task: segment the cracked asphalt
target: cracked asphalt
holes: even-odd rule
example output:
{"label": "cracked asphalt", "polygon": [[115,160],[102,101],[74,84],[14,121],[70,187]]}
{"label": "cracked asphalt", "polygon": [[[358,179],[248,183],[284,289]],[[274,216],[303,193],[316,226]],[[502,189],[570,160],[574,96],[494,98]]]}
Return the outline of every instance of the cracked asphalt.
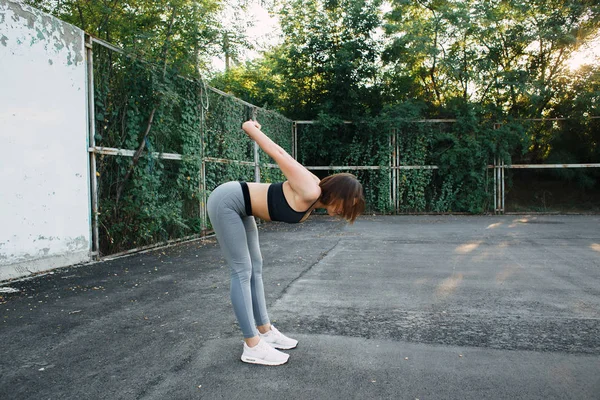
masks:
{"label": "cracked asphalt", "polygon": [[271,319],[280,330],[300,340],[299,348],[290,351],[290,363],[280,367],[251,366],[240,362],[242,343],[229,300],[229,273],[214,237],[95,264],[60,269],[48,274],[0,285],[0,399],[247,399],[252,398],[307,399],[600,399],[600,216],[512,215],[506,216],[364,216],[351,226],[319,215],[300,225],[270,223],[259,226],[266,293]]}

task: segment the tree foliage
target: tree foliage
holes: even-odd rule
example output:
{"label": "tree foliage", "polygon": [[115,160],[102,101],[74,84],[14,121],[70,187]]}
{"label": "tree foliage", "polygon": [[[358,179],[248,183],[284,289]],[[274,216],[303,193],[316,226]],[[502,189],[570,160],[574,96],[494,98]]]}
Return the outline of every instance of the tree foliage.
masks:
{"label": "tree foliage", "polygon": [[349,118],[366,113],[373,106],[375,94],[373,89],[377,79],[377,58],[380,45],[373,34],[380,23],[381,15],[379,10],[380,0],[295,0],[283,3],[278,11],[284,36],[283,44],[273,52],[275,74],[281,79],[282,86],[281,99],[282,106],[293,119],[313,118],[322,111],[343,118]]}
{"label": "tree foliage", "polygon": [[[231,65],[227,71],[213,76],[210,83],[247,101],[279,112],[295,120],[315,119],[317,123],[300,130],[300,161],[314,165],[368,165],[382,167],[377,171],[358,171],[366,184],[370,210],[390,212],[391,189],[396,185],[401,211],[456,211],[481,212],[490,208],[492,188],[487,166],[495,161],[541,163],[600,162],[599,120],[589,118],[600,115],[600,63],[571,71],[568,60],[582,46],[600,34],[600,6],[595,0],[416,0],[392,0],[384,13],[383,0],[288,0],[268,4],[281,21],[282,41],[253,61]],[[97,135],[103,138],[120,125],[119,144],[136,149],[139,145],[180,149],[185,140],[166,133],[181,128],[178,117],[167,126],[164,115],[179,115],[176,106],[181,88],[174,83],[174,74],[205,75],[211,56],[225,52],[235,59],[237,48],[252,47],[240,33],[245,22],[239,16],[226,23],[217,16],[225,3],[219,0],[122,1],[32,0],[28,2],[149,60],[156,70],[145,79],[153,84],[142,95],[120,94],[113,88],[98,85],[98,107],[103,117]],[[248,116],[245,108],[218,97],[209,99],[213,107],[202,124],[215,151],[237,159],[250,150],[243,141],[238,143],[236,124]],[[600,187],[597,172],[569,170],[551,173],[586,190]],[[110,53],[101,73],[136,92],[136,85],[123,71],[134,71],[110,62]],[[395,184],[390,170],[391,142],[397,142],[400,165],[439,165],[439,170],[399,170]],[[215,182],[233,175],[248,177],[249,169],[211,165],[206,172]],[[260,118],[271,118],[277,132],[286,132],[289,121],[266,112]],[[159,118],[146,144],[143,131],[153,113]],[[433,118],[454,119],[455,123],[425,123],[420,121]],[[238,0],[239,11],[251,5],[251,0]],[[288,133],[282,133],[277,140],[290,146]],[[190,105],[203,99],[189,95]],[[126,103],[127,113],[115,111]],[[270,171],[263,179],[277,179]],[[148,71],[140,70],[139,77],[147,76]]]}
{"label": "tree foliage", "polygon": [[[169,66],[186,75],[205,75],[210,66],[212,57],[222,54],[225,50],[224,37],[230,39],[226,50],[235,55],[239,47],[247,46],[242,25],[225,24],[220,18],[220,12],[226,3],[221,0],[79,0],[27,0],[27,3],[50,13],[59,18],[75,25],[92,35],[125,49],[129,53],[138,55],[147,61],[161,63],[166,59]],[[249,7],[248,1],[240,0],[235,3],[240,7]]]}
{"label": "tree foliage", "polygon": [[[387,15],[386,33],[391,41],[383,53],[387,81],[410,81],[412,93],[439,107],[448,106],[456,97],[475,104],[488,104],[513,117],[538,117],[548,113],[562,80],[568,73],[567,60],[581,45],[596,34],[600,25],[600,8],[594,1],[498,0],[486,1],[464,0],[460,1],[440,0],[396,1],[392,12]],[[404,98],[403,86],[398,92],[392,84],[389,94],[392,98]]]}

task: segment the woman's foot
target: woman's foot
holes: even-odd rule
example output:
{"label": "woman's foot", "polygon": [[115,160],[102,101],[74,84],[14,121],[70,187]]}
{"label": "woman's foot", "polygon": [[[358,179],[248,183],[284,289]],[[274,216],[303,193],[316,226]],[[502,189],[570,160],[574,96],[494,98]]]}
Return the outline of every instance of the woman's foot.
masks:
{"label": "woman's foot", "polygon": [[245,342],[243,353],[241,357],[242,362],[256,364],[273,366],[285,364],[289,360],[289,355],[277,350],[265,341],[261,339],[255,347],[249,347]]}
{"label": "woman's foot", "polygon": [[297,340],[289,338],[280,332],[271,324],[271,329],[267,332],[263,334],[259,333],[260,338],[276,349],[282,349],[287,350],[295,348],[299,342]]}

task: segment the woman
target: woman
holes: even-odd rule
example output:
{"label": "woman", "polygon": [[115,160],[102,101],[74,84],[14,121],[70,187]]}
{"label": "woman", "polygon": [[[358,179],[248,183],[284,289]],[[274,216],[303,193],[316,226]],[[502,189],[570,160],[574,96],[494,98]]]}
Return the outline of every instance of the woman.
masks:
{"label": "woman", "polygon": [[365,203],[361,185],[352,174],[337,174],[321,180],[310,172],[262,132],[260,124],[254,121],[246,121],[241,128],[277,163],[287,180],[281,183],[266,184],[239,182],[228,182],[216,188],[211,194],[207,202],[208,214],[225,258],[231,270],[231,301],[244,338],[242,362],[269,365],[280,365],[287,362],[289,355],[275,349],[291,349],[297,346],[297,341],[282,334],[271,324],[267,312],[262,277],[262,258],[259,246],[255,216],[266,221],[279,221],[291,223],[304,222],[315,208],[324,208],[332,216],[338,215],[352,223],[364,210]]}

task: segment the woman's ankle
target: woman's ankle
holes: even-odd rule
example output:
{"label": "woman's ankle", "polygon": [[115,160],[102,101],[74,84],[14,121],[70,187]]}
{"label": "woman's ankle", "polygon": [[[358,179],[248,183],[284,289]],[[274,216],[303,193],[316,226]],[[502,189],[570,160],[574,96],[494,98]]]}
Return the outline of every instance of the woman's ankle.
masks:
{"label": "woman's ankle", "polygon": [[269,323],[259,326],[257,326],[258,331],[262,334],[264,334],[271,330],[271,324]]}
{"label": "woman's ankle", "polygon": [[247,346],[250,347],[255,347],[260,341],[260,337],[258,336],[253,336],[255,337],[248,338],[244,338],[244,340]]}

